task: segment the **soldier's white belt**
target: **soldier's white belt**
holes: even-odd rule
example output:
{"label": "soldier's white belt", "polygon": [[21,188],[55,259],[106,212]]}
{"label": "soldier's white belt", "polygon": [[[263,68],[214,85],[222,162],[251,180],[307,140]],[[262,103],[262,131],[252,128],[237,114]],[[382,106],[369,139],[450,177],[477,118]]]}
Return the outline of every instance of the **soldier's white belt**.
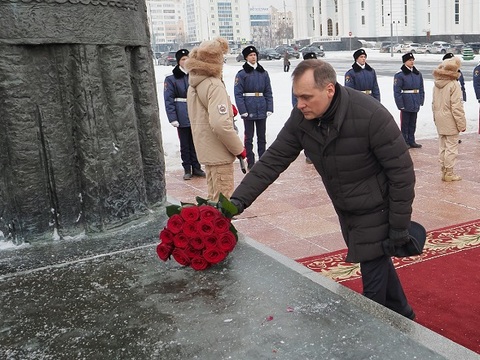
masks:
{"label": "soldier's white belt", "polygon": [[364,91],[360,91],[366,94],[371,94],[372,92],[372,90],[362,90]]}
{"label": "soldier's white belt", "polygon": [[185,98],[175,98],[174,101],[177,102],[187,102],[187,99]]}
{"label": "soldier's white belt", "polygon": [[403,90],[400,92],[404,93],[415,94],[419,93],[419,89],[411,89],[409,90]]}
{"label": "soldier's white belt", "polygon": [[263,93],[259,92],[255,92],[251,93],[243,93],[243,96],[252,96],[256,97],[263,96]]}

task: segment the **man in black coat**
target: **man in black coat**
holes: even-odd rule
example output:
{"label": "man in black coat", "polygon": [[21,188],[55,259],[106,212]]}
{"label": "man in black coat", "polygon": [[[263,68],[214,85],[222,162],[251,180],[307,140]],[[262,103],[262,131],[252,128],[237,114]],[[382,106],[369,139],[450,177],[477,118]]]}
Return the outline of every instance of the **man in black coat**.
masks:
{"label": "man in black coat", "polygon": [[406,317],[413,319],[415,315],[407,300],[389,254],[385,254],[385,241],[396,246],[402,246],[410,241],[408,229],[410,224],[414,195],[415,175],[412,161],[401,132],[388,110],[372,97],[336,83],[336,72],[331,65],[321,60],[314,59],[302,61],[293,72],[293,91],[298,103],[276,139],[249,174],[244,178],[231,196],[231,200],[241,213],[246,208],[294,161],[302,150],[306,150],[322,180],[337,213],[348,251],[346,261],[360,263],[364,295]]}

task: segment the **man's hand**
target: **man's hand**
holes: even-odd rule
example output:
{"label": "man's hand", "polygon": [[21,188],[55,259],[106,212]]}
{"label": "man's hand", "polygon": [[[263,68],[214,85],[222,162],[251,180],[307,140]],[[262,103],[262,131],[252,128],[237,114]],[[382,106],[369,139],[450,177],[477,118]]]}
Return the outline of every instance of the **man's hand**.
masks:
{"label": "man's hand", "polygon": [[409,242],[410,238],[409,233],[407,229],[404,230],[400,229],[396,229],[390,228],[389,233],[389,238],[393,243],[393,245],[398,247],[403,245]]}
{"label": "man's hand", "polygon": [[242,119],[243,118],[247,118],[248,117],[248,113],[244,113],[240,115]]}
{"label": "man's hand", "polygon": [[238,211],[236,215],[238,215],[240,214],[244,211],[244,207],[243,203],[239,200],[234,198],[230,198],[230,202],[236,207]]}
{"label": "man's hand", "polygon": [[173,127],[179,127],[179,125],[180,125],[178,121],[172,121],[171,124]]}
{"label": "man's hand", "polygon": [[240,158],[245,159],[247,155],[245,147],[242,152],[236,156],[242,157]]}

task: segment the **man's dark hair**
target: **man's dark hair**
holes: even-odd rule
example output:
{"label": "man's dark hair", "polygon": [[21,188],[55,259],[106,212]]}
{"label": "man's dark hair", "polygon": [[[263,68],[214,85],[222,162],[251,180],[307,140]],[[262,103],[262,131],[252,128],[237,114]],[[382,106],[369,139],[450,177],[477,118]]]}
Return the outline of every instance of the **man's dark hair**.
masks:
{"label": "man's dark hair", "polygon": [[300,78],[303,74],[309,70],[313,70],[315,83],[318,88],[324,88],[330,83],[336,84],[336,73],[333,67],[329,63],[319,59],[309,59],[301,62],[297,65],[292,74],[293,83]]}

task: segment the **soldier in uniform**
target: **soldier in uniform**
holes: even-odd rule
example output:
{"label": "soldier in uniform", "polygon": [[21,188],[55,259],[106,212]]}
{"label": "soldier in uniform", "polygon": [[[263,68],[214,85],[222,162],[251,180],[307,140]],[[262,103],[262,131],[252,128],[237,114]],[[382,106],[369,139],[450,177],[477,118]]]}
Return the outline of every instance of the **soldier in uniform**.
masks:
{"label": "soldier in uniform", "polygon": [[401,130],[406,143],[409,148],[422,148],[421,144],[416,143],[415,138],[415,134],[418,112],[423,105],[425,97],[423,77],[421,73],[415,68],[414,63],[415,58],[412,53],[407,53],[402,56],[403,65],[400,70],[394,76],[394,96],[397,107],[401,113]]}
{"label": "soldier in uniform", "polygon": [[364,49],[359,49],[354,52],[353,57],[355,61],[353,64],[351,69],[346,72],[345,77],[345,86],[358,90],[366,94],[370,95],[379,101],[380,101],[380,93],[375,70],[368,64],[366,63],[367,55]]}
{"label": "soldier in uniform", "polygon": [[234,88],[235,102],[241,117],[244,122],[244,144],[246,149],[248,169],[252,168],[255,162],[255,155],[253,151],[253,138],[256,127],[258,158],[262,156],[266,148],[266,120],[273,112],[273,97],[271,84],[268,72],[257,62],[258,56],[258,50],[253,46],[249,46],[242,50],[245,61],[242,69],[236,75]]}

